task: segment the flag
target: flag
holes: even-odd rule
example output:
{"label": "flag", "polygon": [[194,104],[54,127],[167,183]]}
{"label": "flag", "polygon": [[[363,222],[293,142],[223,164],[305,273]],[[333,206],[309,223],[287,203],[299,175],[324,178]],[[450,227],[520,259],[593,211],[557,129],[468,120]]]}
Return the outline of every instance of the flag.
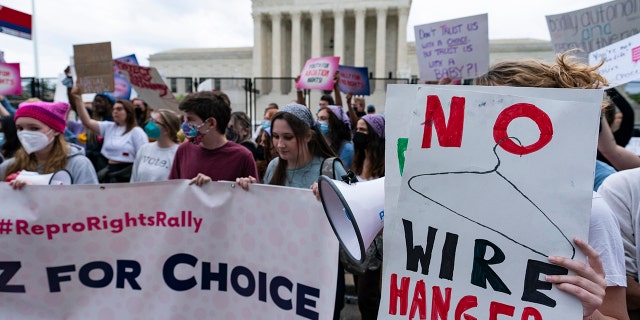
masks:
{"label": "flag", "polygon": [[32,16],[28,14],[18,11],[12,9],[4,6],[0,6],[0,33],[4,33],[27,39],[32,39]]}

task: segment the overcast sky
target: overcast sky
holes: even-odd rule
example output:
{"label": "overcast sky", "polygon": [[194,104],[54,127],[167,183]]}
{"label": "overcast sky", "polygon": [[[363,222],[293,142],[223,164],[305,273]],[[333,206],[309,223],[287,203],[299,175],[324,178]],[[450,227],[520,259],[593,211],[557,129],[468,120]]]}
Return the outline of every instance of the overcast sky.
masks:
{"label": "overcast sky", "polygon": [[[135,53],[141,65],[148,65],[148,55],[162,51],[179,48],[244,47],[253,45],[253,24],[250,0],[90,0],[35,0],[35,25],[40,77],[57,77],[69,62],[75,44],[111,41],[114,58]],[[485,13],[489,15],[489,35],[491,39],[530,38],[550,40],[545,16],[576,10],[607,2],[602,0],[577,0],[571,1],[543,0],[452,0],[445,2],[426,0],[413,0],[407,30],[408,41],[413,41],[413,26]],[[22,77],[35,75],[34,42],[5,34],[0,34],[0,51],[4,51],[6,62],[20,62]],[[0,5],[31,14],[33,10],[30,0],[0,0]]]}

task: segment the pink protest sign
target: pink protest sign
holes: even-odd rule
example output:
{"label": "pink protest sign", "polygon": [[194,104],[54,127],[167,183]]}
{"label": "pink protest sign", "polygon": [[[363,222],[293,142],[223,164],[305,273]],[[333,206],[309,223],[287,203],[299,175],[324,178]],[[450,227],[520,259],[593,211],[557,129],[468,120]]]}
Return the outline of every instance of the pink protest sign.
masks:
{"label": "pink protest sign", "polygon": [[632,49],[632,61],[635,63],[639,61],[640,59],[640,46],[639,46]]}
{"label": "pink protest sign", "polygon": [[20,68],[19,63],[0,63],[0,95],[18,95],[22,93],[21,79],[20,74]]}
{"label": "pink protest sign", "polygon": [[300,78],[296,84],[296,89],[332,90],[334,85],[334,77],[335,73],[338,69],[339,61],[340,57],[333,56],[329,57],[323,57],[308,59],[300,75]]}

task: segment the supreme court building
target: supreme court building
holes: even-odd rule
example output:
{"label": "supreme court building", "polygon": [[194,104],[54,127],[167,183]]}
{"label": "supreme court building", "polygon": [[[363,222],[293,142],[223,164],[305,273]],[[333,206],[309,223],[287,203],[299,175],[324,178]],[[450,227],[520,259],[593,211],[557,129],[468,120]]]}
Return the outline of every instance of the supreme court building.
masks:
{"label": "supreme court building", "polygon": [[[298,76],[308,58],[326,56],[340,56],[340,64],[368,68],[371,79],[372,94],[366,98],[366,103],[375,105],[378,111],[384,111],[386,85],[390,83],[407,83],[419,76],[415,44],[407,42],[407,23],[412,0],[252,0],[254,46],[245,48],[178,49],[156,53],[149,57],[150,65],[170,80],[170,86],[177,96],[197,89],[198,85],[205,79],[212,78],[207,89],[216,88],[230,95],[234,111],[249,111],[249,104],[256,107],[248,114],[260,122],[264,108],[270,102],[285,104],[295,99],[295,90],[292,79]],[[491,62],[523,56],[551,61],[554,56],[549,41],[527,39],[490,41]],[[322,92],[311,92],[310,105],[314,110]],[[251,99],[246,99],[248,90],[252,94]],[[246,78],[252,79],[251,84],[247,83]]]}

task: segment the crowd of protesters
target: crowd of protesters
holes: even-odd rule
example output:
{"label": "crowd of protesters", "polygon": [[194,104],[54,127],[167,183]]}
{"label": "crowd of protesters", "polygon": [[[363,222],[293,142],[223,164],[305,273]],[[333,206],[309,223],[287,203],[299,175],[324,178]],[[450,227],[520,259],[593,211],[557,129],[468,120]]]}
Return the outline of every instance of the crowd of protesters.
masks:
{"label": "crowd of protesters", "polygon": [[[74,184],[129,183],[185,179],[198,186],[221,180],[234,181],[246,190],[256,183],[311,189],[317,194],[317,179],[324,171],[326,161],[330,160],[331,179],[348,179],[351,171],[356,180],[363,181],[385,177],[385,118],[371,105],[367,106],[363,97],[346,96],[345,107],[338,87],[339,73],[335,73],[335,90],[325,93],[316,106],[304,106],[304,92],[298,89],[294,102],[281,106],[273,103],[266,107],[263,118],[257,129],[245,112],[232,112],[230,97],[219,91],[192,92],[175,107],[176,111],[155,108],[140,98],[117,100],[109,93],[97,93],[90,105],[85,106],[80,89],[75,87],[68,89],[69,102],[24,101],[15,107],[0,95],[0,181],[6,181],[15,189],[22,189],[32,182],[21,179],[21,171],[47,174],[66,169]],[[549,261],[574,271],[574,275],[547,276],[547,280],[581,300],[585,319],[640,319],[640,294],[638,257],[640,249],[640,157],[624,148],[632,135],[634,114],[626,99],[615,89],[609,89],[604,101],[594,182],[594,192],[588,241],[575,239],[576,245],[589,258],[587,263],[553,256]],[[490,72],[474,80],[476,85],[597,89],[607,86],[607,81],[592,67],[575,62],[565,52],[552,64],[533,60],[502,62],[491,67]],[[377,319],[381,290],[382,232],[371,245],[363,270],[354,274],[362,319]],[[344,303],[344,269],[339,263],[338,281],[334,319],[338,319]]]}

